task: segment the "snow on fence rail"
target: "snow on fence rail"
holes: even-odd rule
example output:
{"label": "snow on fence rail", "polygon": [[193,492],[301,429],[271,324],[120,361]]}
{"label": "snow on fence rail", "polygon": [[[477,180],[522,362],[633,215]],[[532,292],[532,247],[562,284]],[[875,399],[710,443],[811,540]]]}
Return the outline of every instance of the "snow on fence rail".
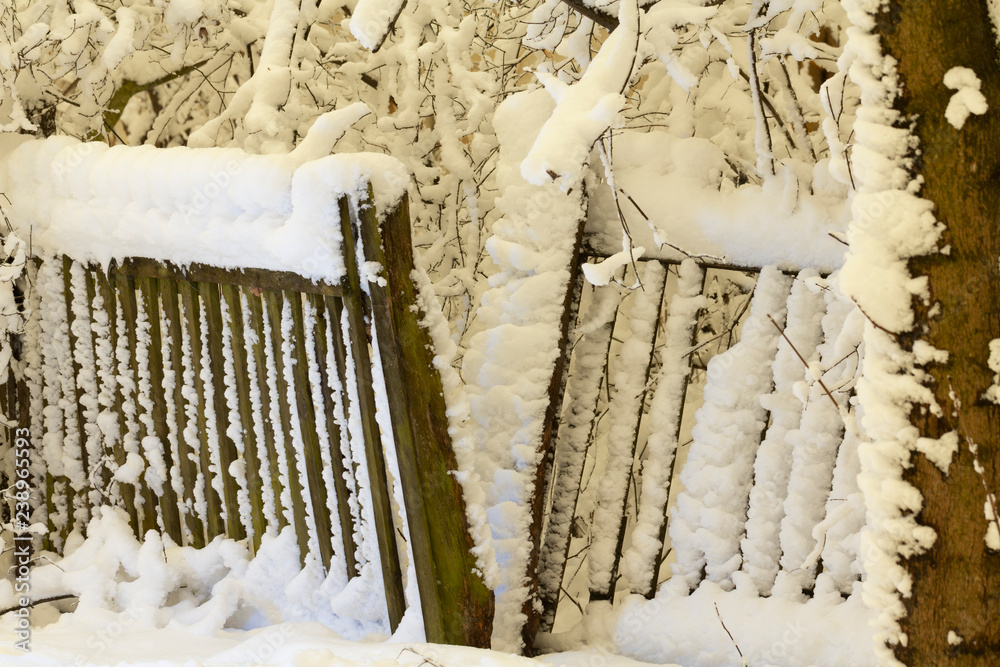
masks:
{"label": "snow on fence rail", "polygon": [[[81,144],[61,139],[21,145],[11,153],[29,166],[15,175],[8,157],[6,192],[15,229],[35,240],[36,255],[22,284],[30,311],[19,360],[0,395],[0,408],[33,434],[35,482],[44,501],[32,518],[46,525],[43,547],[59,550],[106,504],[122,507],[139,538],[154,529],[180,545],[200,547],[222,534],[258,550],[265,536],[292,530],[304,566],[322,569],[333,608],[338,592],[366,603],[339,605],[360,622],[395,631],[408,604],[419,604],[428,640],[488,646],[493,596],[473,572],[475,564],[447,426],[440,378],[432,364],[428,334],[419,326],[407,203],[399,165],[381,156],[335,156],[300,165],[230,151],[180,149],[161,152]],[[415,576],[420,600],[406,599],[403,576]],[[242,248],[236,268],[227,248],[210,247],[228,239]],[[226,161],[226,179],[212,178],[221,159]],[[215,183],[215,201],[204,192],[204,182]],[[201,185],[182,172],[201,170]],[[57,191],[44,179],[60,176]],[[385,597],[382,610],[370,595]]]}
{"label": "snow on fence rail", "polygon": [[[751,272],[707,268],[691,260],[682,262],[638,261],[621,284],[582,288],[570,350],[570,371],[555,439],[553,471],[548,482],[546,521],[539,568],[543,632],[571,627],[572,621],[603,609],[586,603],[623,601],[625,593],[642,595],[669,615],[669,605],[691,610],[687,600],[703,583],[713,590],[736,592],[739,599],[772,597],[784,604],[800,605],[816,596],[833,605],[855,597],[852,609],[863,608],[856,588],[862,573],[857,546],[866,515],[858,485],[857,433],[846,433],[839,409],[848,408],[862,355],[862,315],[811,268],[791,275],[771,266]],[[688,655],[670,650],[643,659],[693,660],[705,646]],[[654,624],[648,632],[670,634],[667,628]],[[559,645],[556,636],[540,640],[542,645]],[[679,629],[678,645],[692,643]],[[637,273],[643,288],[625,288],[635,282]]]}

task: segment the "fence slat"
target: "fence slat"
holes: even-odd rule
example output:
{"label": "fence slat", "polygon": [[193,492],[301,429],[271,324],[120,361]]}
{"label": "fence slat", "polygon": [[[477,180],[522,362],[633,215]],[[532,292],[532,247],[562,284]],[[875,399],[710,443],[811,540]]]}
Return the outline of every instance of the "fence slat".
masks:
{"label": "fence slat", "polygon": [[[89,453],[86,445],[87,423],[84,406],[84,388],[81,382],[81,371],[83,367],[80,352],[88,342],[80,336],[89,320],[81,320],[78,315],[85,315],[76,306],[76,294],[73,287],[73,270],[74,262],[67,256],[62,257],[62,274],[67,326],[66,331],[70,356],[68,361],[72,366],[66,370],[72,373],[74,393],[73,407],[66,410],[76,414],[75,436],[67,431],[64,447],[68,456],[77,456],[81,469],[82,476],[74,484],[75,492],[89,497]],[[85,518],[89,507],[89,501],[83,508]]]}
{"label": "fence slat", "polygon": [[213,483],[223,502],[223,510],[226,516],[226,535],[232,539],[241,540],[247,536],[240,516],[239,485],[233,474],[234,462],[238,461],[237,447],[229,430],[229,407],[226,400],[225,353],[223,346],[225,324],[222,311],[222,299],[218,283],[200,283],[200,291],[204,313],[203,345],[207,343],[208,364],[212,380],[212,405],[215,419],[214,430],[210,424],[210,431],[215,437],[213,452],[217,469]]}
{"label": "fence slat", "polygon": [[[633,537],[634,571],[629,574],[635,591],[652,600],[657,590],[668,523],[667,507],[677,458],[676,453],[684,412],[686,392],[691,370],[689,352],[697,337],[697,320],[705,301],[703,296],[706,274],[705,269],[689,259],[678,267],[678,293],[671,299],[665,329],[666,344],[661,353],[662,362],[656,390],[650,410],[650,434],[647,444],[647,457],[642,470],[642,492],[636,527]],[[649,572],[645,580],[641,575],[644,568]]]}
{"label": "fence slat", "polygon": [[590,573],[590,600],[614,600],[621,554],[627,523],[628,492],[633,482],[633,471],[639,427],[656,342],[666,274],[662,265],[655,261],[646,263],[641,278],[643,289],[631,292],[632,306],[629,316],[630,336],[624,343],[618,361],[620,368],[613,376],[614,389],[609,408],[608,459],[600,482],[592,529],[593,539],[589,553]]}
{"label": "fence slat", "polygon": [[[173,457],[168,446],[169,440],[167,413],[167,396],[159,389],[164,387],[163,334],[161,330],[159,295],[160,288],[158,280],[150,278],[135,278],[135,284],[140,294],[140,304],[148,326],[147,342],[144,358],[139,360],[138,373],[148,384],[149,390],[145,391],[140,385],[140,398],[144,398],[143,403],[148,416],[147,432],[159,442],[158,451],[162,459],[162,491],[159,496],[159,506],[165,532],[178,544],[182,543],[181,521],[177,495],[172,484],[171,473],[174,467]],[[136,348],[132,354],[139,355],[140,349]]]}
{"label": "fence slat", "polygon": [[[191,433],[196,426],[189,423],[189,413],[194,413],[198,409],[185,398],[186,381],[185,360],[185,338],[184,323],[179,304],[179,289],[177,283],[171,280],[159,281],[163,317],[166,325],[161,333],[170,339],[170,360],[174,381],[172,394],[169,398],[174,406],[180,487],[179,496],[182,500],[182,511],[186,534],[186,544],[201,549],[205,544],[205,524],[196,510],[196,488],[198,481],[197,459],[200,448],[197,444],[196,434]],[[186,356],[190,364],[190,348]]]}
{"label": "fence slat", "polygon": [[551,631],[555,618],[571,542],[571,532],[578,502],[587,453],[592,441],[606,362],[622,294],[616,285],[596,288],[585,325],[590,328],[575,345],[573,351],[573,368],[568,385],[569,392],[564,424],[559,427],[556,437],[552,498],[540,561],[540,596],[543,608],[539,629],[546,632]]}
{"label": "fence slat", "polygon": [[[117,306],[122,316],[118,322],[119,332],[117,355],[119,379],[118,388],[121,402],[120,421],[121,433],[126,452],[136,454],[142,458],[144,472],[150,463],[141,452],[144,439],[149,435],[146,424],[138,418],[141,407],[138,384],[138,359],[136,353],[138,346],[138,336],[137,329],[139,317],[134,280],[120,274],[114,276],[114,286],[118,297]],[[148,531],[162,526],[162,517],[159,513],[158,499],[149,484],[142,482],[144,475],[139,475],[136,479],[136,489],[142,500],[140,519],[140,537]]]}
{"label": "fence slat", "polygon": [[391,631],[395,631],[405,610],[405,597],[402,582],[402,573],[398,556],[384,454],[375,415],[376,409],[368,341],[365,334],[367,329],[357,264],[356,242],[351,210],[347,198],[342,198],[339,206],[344,247],[344,261],[347,268],[347,283],[344,300],[349,322],[351,351],[354,361],[368,473],[371,489],[373,511]]}
{"label": "fence slat", "polygon": [[241,295],[238,287],[231,285],[221,285],[221,293],[225,301],[227,312],[226,325],[229,331],[231,355],[232,373],[226,375],[234,384],[226,389],[236,394],[232,398],[236,400],[239,419],[238,427],[245,473],[245,485],[250,505],[250,524],[246,527],[250,534],[252,549],[255,554],[267,527],[264,506],[265,496],[261,475],[261,462],[259,458],[259,448],[264,444],[258,442],[254,421],[251,393],[253,389],[250,381],[256,378],[248,363]]}
{"label": "fence slat", "polygon": [[197,438],[199,464],[195,485],[195,502],[206,528],[206,539],[210,540],[225,533],[225,525],[221,499],[212,480],[213,461],[210,453],[208,416],[204,375],[204,362],[207,357],[203,349],[202,320],[201,305],[198,292],[201,286],[184,281],[178,284],[179,294],[184,314],[186,339],[189,347],[188,361],[190,370],[186,375],[192,382],[191,400],[196,402],[193,406],[193,414],[189,414],[189,431],[192,435],[191,446],[196,445],[193,438]]}
{"label": "fence slat", "polygon": [[309,551],[309,533],[301,481],[295,473],[295,454],[292,439],[292,421],[288,399],[289,391],[285,370],[284,339],[281,323],[284,301],[282,292],[267,290],[263,294],[267,310],[267,318],[270,325],[271,346],[269,359],[274,375],[274,392],[272,406],[276,405],[280,421],[283,438],[276,442],[278,464],[282,471],[283,485],[287,491],[282,495],[286,500],[285,505],[291,514],[290,523],[294,526],[300,550],[300,556],[303,562]]}
{"label": "fence slat", "polygon": [[260,460],[267,463],[268,477],[275,521],[275,527],[278,532],[289,524],[285,511],[284,496],[276,439],[283,439],[283,435],[277,435],[275,427],[280,428],[280,423],[276,424],[271,414],[276,414],[276,405],[272,402],[270,386],[268,379],[269,370],[267,360],[271,350],[270,333],[264,318],[262,293],[257,289],[255,294],[244,291],[247,318],[253,338],[250,348],[253,361],[259,394],[260,435],[262,439],[263,451]]}
{"label": "fence slat", "polygon": [[344,361],[343,343],[337,333],[340,316],[340,300],[332,297],[310,296],[316,315],[316,329],[315,336],[316,356],[320,379],[319,386],[322,397],[322,406],[329,435],[328,446],[332,487],[331,492],[335,501],[342,539],[342,549],[344,562],[349,579],[357,575],[358,567],[355,552],[354,532],[355,528],[349,501],[351,490],[348,486],[342,446],[344,434],[340,424],[346,411],[337,414],[331,374],[334,373],[340,389],[341,400],[348,400],[343,389],[346,381],[344,372],[340,370]]}
{"label": "fence slat", "polygon": [[311,390],[310,365],[306,348],[306,325],[301,294],[286,291],[285,298],[291,308],[294,337],[293,346],[295,363],[293,368],[295,400],[302,442],[301,458],[307,483],[320,559],[327,572],[333,559],[332,528],[328,511],[326,486],[323,480],[324,463],[318,431],[318,422]]}

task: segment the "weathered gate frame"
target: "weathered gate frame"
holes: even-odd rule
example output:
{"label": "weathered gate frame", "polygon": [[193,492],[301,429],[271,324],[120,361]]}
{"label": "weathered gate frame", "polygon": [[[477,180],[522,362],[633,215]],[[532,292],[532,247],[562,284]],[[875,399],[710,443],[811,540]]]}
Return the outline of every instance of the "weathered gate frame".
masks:
{"label": "weathered gate frame", "polygon": [[[154,338],[159,336],[161,298],[177,352],[171,358],[178,379],[173,397],[154,401],[152,412],[156,433],[148,434],[140,421],[138,439],[154,434],[166,443],[166,400],[176,400],[174,413],[183,417],[180,359],[180,302],[193,332],[203,319],[216,334],[208,337],[210,368],[223,368],[221,304],[224,300],[230,313],[240,311],[241,290],[255,290],[261,300],[248,299],[259,345],[266,308],[271,322],[279,322],[283,299],[290,303],[295,327],[296,402],[303,424],[315,424],[306,360],[302,299],[308,299],[331,324],[347,308],[349,351],[333,325],[335,353],[342,381],[347,353],[354,362],[384,586],[391,630],[395,630],[406,608],[383,442],[378,423],[369,349],[372,335],[376,336],[389,403],[390,418],[426,635],[433,642],[488,647],[492,630],[493,594],[478,575],[461,488],[451,472],[457,468],[449,434],[440,375],[434,366],[430,336],[420,325],[419,306],[410,273],[414,270],[408,206],[406,197],[379,222],[370,185],[366,197],[340,197],[338,204],[346,275],[340,285],[317,284],[294,273],[254,269],[228,270],[196,263],[185,267],[143,258],[128,258],[105,272],[92,267],[86,271],[88,304],[100,294],[106,304],[120,304],[135,379],[137,300],[142,298]],[[198,547],[220,534],[239,540],[247,536],[236,510],[237,482],[229,475],[219,475],[229,511],[224,518],[208,478],[210,463],[205,437],[205,406],[198,410],[200,459],[211,525],[188,525]],[[177,500],[168,482],[158,500],[147,485],[120,483],[123,503],[138,537],[157,526],[153,506],[160,503],[165,530],[178,543],[183,542]],[[0,408],[29,424],[31,399],[27,378],[9,375],[5,393],[0,391]],[[227,407],[222,372],[212,372],[221,465],[225,469],[239,454],[225,433]],[[302,432],[310,490],[322,494],[322,457],[316,432]],[[350,524],[344,466],[338,464],[339,437],[330,438],[341,525]],[[328,568],[334,547],[330,542],[330,517],[315,517],[323,565]],[[249,386],[239,386],[239,412],[244,436],[252,436]],[[381,265],[385,278],[363,286],[357,260]],[[62,257],[67,320],[73,317],[70,276],[73,260]],[[163,360],[157,349],[149,362],[152,388],[163,386]],[[308,548],[305,511],[295,511],[296,531],[303,559]],[[82,388],[77,381],[75,395],[78,433],[86,432]],[[179,460],[187,494],[197,472],[194,460]],[[37,482],[50,507],[58,482],[48,474]],[[247,447],[247,489],[257,476],[256,447]],[[258,498],[254,507],[255,549],[265,528]],[[331,397],[322,363],[323,402],[333,429]],[[352,544],[343,545],[349,576],[358,574]],[[127,460],[120,437],[113,452],[105,452],[119,467]],[[293,505],[303,490],[292,474],[288,477]],[[235,364],[247,364],[241,344],[232,344]],[[116,408],[124,430],[122,393],[116,385]],[[279,400],[282,422],[289,425],[289,405]],[[144,495],[143,512],[136,512],[135,493]],[[314,509],[326,508],[325,498],[313,497]],[[242,342],[245,332],[233,325],[231,334]],[[74,379],[83,370],[74,352]],[[86,449],[80,441],[81,464],[87,468]],[[316,336],[318,359],[326,341]],[[259,378],[263,371],[263,355],[257,357]],[[77,347],[70,325],[70,351]],[[201,397],[201,372],[194,373]],[[104,483],[110,483],[110,470],[104,469]],[[201,353],[190,353],[200,365]],[[191,336],[192,348],[200,342]]]}

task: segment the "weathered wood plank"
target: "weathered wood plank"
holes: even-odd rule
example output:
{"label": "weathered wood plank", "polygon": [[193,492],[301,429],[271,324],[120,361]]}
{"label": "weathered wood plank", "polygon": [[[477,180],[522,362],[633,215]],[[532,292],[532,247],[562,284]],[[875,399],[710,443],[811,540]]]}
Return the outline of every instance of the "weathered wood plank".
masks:
{"label": "weathered wood plank", "polygon": [[[220,286],[215,283],[201,283],[200,291],[207,333],[208,353],[213,388],[212,399],[215,417],[215,429],[217,436],[217,448],[218,468],[216,479],[221,481],[221,495],[223,499],[223,507],[226,517],[226,535],[232,539],[241,540],[246,537],[246,531],[241,520],[239,508],[239,484],[231,472],[233,465],[238,459],[237,447],[229,431],[229,410],[226,399],[225,364],[225,354],[223,348],[223,332],[224,324],[222,312]],[[216,491],[220,490],[216,481]],[[242,425],[235,425],[241,429]]]}
{"label": "weathered wood plank", "polygon": [[177,496],[171,483],[169,476],[173,466],[173,458],[168,446],[167,397],[160,388],[164,387],[164,363],[162,345],[163,339],[160,322],[159,281],[152,278],[135,278],[135,284],[140,294],[144,312],[149,325],[148,334],[149,345],[146,351],[145,369],[139,368],[144,374],[148,374],[150,389],[149,395],[145,397],[149,404],[153,429],[151,434],[159,441],[167,477],[162,480],[163,488],[159,498],[160,513],[166,533],[178,544],[182,544],[181,522]]}
{"label": "weathered wood plank", "polygon": [[278,531],[289,525],[283,508],[282,493],[283,487],[280,476],[275,429],[270,417],[272,409],[272,400],[267,380],[268,369],[267,362],[270,346],[265,328],[262,293],[258,290],[244,290],[247,308],[247,317],[253,337],[252,350],[259,394],[259,408],[262,419],[262,433],[263,437],[261,459],[267,461],[271,494],[273,498]]}
{"label": "weathered wood plank", "polygon": [[232,362],[234,367],[233,379],[240,420],[240,428],[242,436],[242,454],[245,464],[245,481],[251,508],[251,525],[247,527],[251,534],[251,541],[254,553],[259,549],[261,539],[266,529],[264,506],[264,496],[260,474],[261,465],[257,449],[264,444],[257,442],[253,421],[251,394],[252,389],[248,377],[248,364],[244,328],[244,322],[239,288],[233,285],[221,285],[221,292],[226,303],[228,315],[227,322],[231,337]]}
{"label": "weathered wood plank", "polygon": [[276,383],[277,395],[271,398],[277,403],[284,440],[276,443],[276,448],[283,450],[283,458],[280,453],[277,458],[280,465],[282,457],[286,464],[287,496],[289,500],[297,539],[303,562],[308,552],[308,526],[301,482],[296,473],[295,464],[295,454],[291,436],[292,428],[290,410],[287,398],[289,394],[284,370],[283,337],[281,327],[283,304],[283,292],[267,290],[263,294],[267,310],[266,315],[270,324],[271,336],[271,351]]}
{"label": "weathered wood plank", "polygon": [[[105,346],[103,352],[96,349],[98,342],[95,335],[95,354],[107,354],[111,356],[103,361],[109,366],[104,369],[105,375],[102,382],[111,394],[106,405],[102,401],[102,408],[111,411],[117,416],[119,427],[117,436],[108,433],[106,442],[110,441],[115,469],[125,464],[126,456],[122,435],[124,430],[123,401],[115,379],[117,375],[117,367],[114,358],[119,338],[117,308],[117,295],[107,275],[102,272],[95,272],[97,292],[101,298],[101,307],[107,319],[106,324],[109,345]],[[138,536],[142,534],[136,503],[136,490],[133,485],[125,483],[117,483],[118,491],[123,507],[129,515],[130,524]],[[109,481],[114,472],[109,471]]]}
{"label": "weathered wood plank", "polygon": [[162,309],[167,328],[170,339],[170,362],[175,379],[172,395],[168,398],[173,401],[176,424],[178,456],[178,467],[181,479],[184,524],[192,547],[201,548],[205,545],[205,525],[195,510],[195,489],[198,479],[197,461],[199,456],[200,446],[189,441],[188,401],[185,395],[184,350],[184,324],[179,307],[179,288],[175,281],[163,280],[159,282]]}
{"label": "weathered wood plank", "polygon": [[183,306],[188,342],[190,349],[190,363],[193,370],[193,398],[197,401],[195,431],[198,441],[198,462],[195,489],[195,502],[203,501],[205,526],[208,541],[226,533],[221,499],[212,483],[211,460],[208,435],[208,419],[205,402],[202,398],[206,395],[203,371],[203,356],[201,329],[203,319],[198,291],[202,286],[180,281],[178,285],[180,299]]}
{"label": "weathered wood plank", "polygon": [[171,263],[145,258],[128,258],[114,269],[116,273],[136,277],[167,279],[183,282],[241,286],[269,290],[292,290],[297,292],[339,296],[343,293],[342,286],[315,282],[292,272],[251,268],[237,269],[227,269],[199,263],[193,263],[183,267]]}
{"label": "weathered wood plank", "polygon": [[345,352],[339,330],[341,303],[339,299],[315,295],[311,297],[317,313],[315,340],[316,346],[316,355],[321,376],[321,388],[326,422],[329,433],[329,443],[334,491],[343,540],[343,553],[349,579],[357,576],[358,568],[355,552],[357,548],[353,537],[355,528],[349,500],[352,491],[348,486],[342,446],[345,435],[337,421],[336,408],[330,374],[335,373],[342,390],[340,400],[347,404],[346,387]]}
{"label": "weathered wood plank", "polygon": [[[149,464],[141,450],[143,440],[149,433],[145,423],[137,417],[142,407],[138,397],[138,360],[136,352],[138,348],[137,334],[138,310],[134,280],[127,276],[114,274],[114,284],[117,294],[119,307],[122,313],[122,320],[117,324],[125,329],[119,332],[119,343],[123,334],[127,337],[126,345],[129,355],[128,361],[118,358],[119,377],[128,376],[131,381],[131,387],[125,387],[119,382],[118,392],[119,398],[122,402],[119,422],[122,440],[130,437],[136,439],[136,451],[144,460],[144,470]],[[141,535],[158,528],[158,499],[148,484],[140,482],[135,486],[142,497],[142,511],[140,515]],[[130,432],[132,425],[137,431]]]}
{"label": "weathered wood plank", "polygon": [[434,366],[430,335],[419,325],[417,293],[410,277],[413,267],[408,206],[405,199],[387,218],[381,234],[372,202],[361,203],[357,223],[367,262],[377,262],[384,268],[387,284],[369,283],[372,305],[373,327],[378,338],[405,505],[427,639],[432,642],[490,647],[495,599],[478,574],[471,535],[468,530],[462,487],[454,477],[457,464],[450,437],[440,374]]}
{"label": "weathered wood plank", "polygon": [[[347,282],[344,299],[349,321],[351,352],[354,360],[366,454],[366,462],[371,489],[376,531],[381,557],[382,574],[391,629],[395,631],[405,610],[405,598],[395,536],[395,529],[387,479],[385,458],[377,422],[369,346],[357,261],[355,232],[348,200],[342,197],[339,207],[343,237],[344,260],[347,271]],[[428,641],[438,641],[432,635],[428,630]]]}
{"label": "weathered wood plank", "polygon": [[291,307],[294,338],[292,342],[295,362],[292,370],[295,381],[294,391],[302,443],[302,454],[305,474],[312,506],[315,531],[320,551],[319,555],[324,567],[328,572],[332,560],[333,552],[331,537],[332,528],[327,503],[327,492],[322,478],[323,462],[317,430],[317,420],[310,387],[309,362],[307,355],[302,295],[292,292],[285,292],[285,298]]}

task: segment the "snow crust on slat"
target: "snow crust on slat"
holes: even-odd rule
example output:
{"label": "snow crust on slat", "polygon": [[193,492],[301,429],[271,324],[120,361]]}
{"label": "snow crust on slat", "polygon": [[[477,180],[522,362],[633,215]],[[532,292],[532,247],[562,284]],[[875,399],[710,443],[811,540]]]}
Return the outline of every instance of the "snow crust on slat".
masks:
{"label": "snow crust on slat", "polygon": [[843,440],[844,428],[840,410],[847,405],[847,396],[842,393],[833,394],[839,405],[834,405],[820,384],[820,380],[829,388],[835,388],[854,377],[858,358],[852,354],[857,342],[841,334],[847,316],[856,308],[853,303],[846,302],[830,291],[826,291],[827,312],[822,323],[825,342],[818,348],[819,364],[810,366],[810,376],[796,388],[806,403],[799,428],[788,434],[792,458],[791,470],[779,536],[782,555],[780,561],[781,569],[774,587],[775,594],[797,597],[805,587],[811,587],[815,574],[806,559],[818,543],[813,530],[822,520],[829,495],[838,448]]}
{"label": "snow crust on slat", "polygon": [[101,432],[98,423],[100,405],[94,354],[94,342],[92,338],[90,305],[88,301],[85,273],[82,266],[74,261],[71,265],[72,313],[72,322],[70,329],[75,339],[73,354],[78,370],[76,374],[76,382],[81,391],[79,402],[84,420],[83,447],[87,454],[88,468],[88,507],[98,507],[103,501],[100,490],[101,482],[100,473],[103,469],[101,445]]}
{"label": "snow crust on slat", "polygon": [[246,373],[251,407],[252,428],[257,446],[260,469],[258,477],[260,481],[263,501],[262,505],[268,534],[272,535],[276,534],[279,523],[274,489],[272,485],[271,463],[266,444],[261,384],[266,382],[266,378],[258,378],[256,345],[263,351],[266,342],[259,341],[249,315],[250,311],[247,294],[241,290],[241,311],[243,316],[244,338],[244,346],[247,363]]}
{"label": "snow crust on slat", "polygon": [[670,526],[671,543],[677,556],[669,586],[677,591],[690,590],[698,584],[703,569],[709,580],[731,588],[731,576],[741,565],[740,541],[744,533],[747,508],[753,477],[753,464],[760,438],[766,425],[767,415],[758,397],[772,392],[771,362],[776,351],[779,334],[767,317],[773,317],[779,326],[783,324],[791,279],[772,266],[762,269],[739,343],[709,361],[703,406],[697,411],[692,444],[680,478],[684,488],[679,494],[673,521]]}
{"label": "snow crust on slat", "polygon": [[540,558],[539,586],[544,599],[552,599],[558,595],[561,586],[582,477],[595,420],[615,319],[622,296],[620,288],[615,284],[595,288],[593,299],[585,320],[578,325],[571,340],[578,340],[574,348],[573,365],[566,391],[568,398],[556,444],[555,463],[551,474],[554,486]]}
{"label": "snow crust on slat", "polygon": [[591,547],[588,555],[590,587],[592,591],[607,592],[611,584],[622,523],[626,520],[626,500],[632,477],[637,432],[645,395],[645,384],[659,322],[659,315],[666,275],[663,265],[655,261],[646,263],[642,270],[641,281],[643,288],[632,292],[628,320],[630,335],[621,346],[610,380],[614,387],[609,404],[606,460],[600,480],[592,527]]}
{"label": "snow crust on slat", "polygon": [[228,474],[222,467],[220,444],[220,436],[215,405],[215,395],[214,374],[217,370],[212,368],[210,348],[207,300],[204,295],[196,295],[201,302],[200,332],[201,357],[200,376],[202,383],[202,394],[195,399],[202,402],[205,415],[207,445],[208,445],[209,464],[207,472],[211,474],[210,485],[219,498],[219,508],[224,524],[227,524],[230,511],[225,495],[224,474]]}
{"label": "snow crust on slat", "polygon": [[326,507],[321,509],[329,517],[333,552],[329,568],[330,577],[337,579],[338,588],[343,586],[347,580],[343,549],[343,535],[338,508],[338,498],[333,478],[332,449],[329,435],[332,425],[328,425],[326,411],[322,391],[322,378],[319,364],[327,361],[317,359],[315,333],[317,318],[316,309],[309,299],[303,299],[303,315],[306,355],[308,367],[308,375],[322,465],[321,474],[326,495]]}
{"label": "snow crust on slat", "polygon": [[494,123],[501,138],[503,157],[496,173],[502,195],[497,202],[505,217],[497,221],[486,247],[498,269],[482,297],[477,316],[482,330],[472,336],[462,366],[469,396],[470,420],[461,426],[476,445],[476,469],[485,487],[484,509],[490,525],[499,574],[493,632],[493,647],[515,652],[521,644],[522,608],[530,592],[527,571],[530,543],[531,501],[548,398],[548,387],[557,356],[562,317],[577,226],[584,214],[580,187],[568,195],[553,184],[536,186],[525,183],[517,166],[554,106],[546,92],[538,90],[508,97],[495,113]]}
{"label": "snow crust on slat", "polygon": [[702,291],[705,271],[692,260],[686,260],[678,269],[677,293],[670,299],[664,331],[664,345],[659,351],[661,362],[654,393],[648,413],[650,434],[646,443],[646,456],[642,464],[641,483],[636,523],[632,531],[630,545],[622,558],[621,572],[629,581],[633,592],[644,594],[649,592],[652,581],[654,565],[661,556],[663,545],[660,535],[666,514],[686,387],[690,371],[690,350],[699,311],[706,305]]}
{"label": "snow crust on slat", "polygon": [[[66,316],[62,293],[61,263],[53,260],[41,264],[37,276],[37,287],[40,297],[40,341],[42,364],[42,395],[44,407],[42,411],[42,427],[37,437],[41,437],[42,456],[46,462],[46,471],[53,479],[65,475],[68,461],[71,467],[74,463],[65,453],[63,442],[64,413],[61,407],[62,390],[60,372],[60,329],[66,326]],[[53,506],[48,516],[51,527],[55,529],[52,533],[53,544],[58,549],[61,545],[61,529],[66,526],[69,514],[64,495],[57,490],[53,494]]]}
{"label": "snow crust on slat", "polygon": [[[233,347],[233,318],[226,298],[220,298],[220,304],[222,324],[223,378],[225,389],[224,393],[227,409],[227,422],[226,435],[233,443],[237,457],[232,461],[226,473],[237,481],[237,499],[240,521],[249,539],[254,538],[253,513],[247,483],[245,452],[243,433],[244,426],[240,415],[235,362]],[[238,372],[242,374],[247,371],[241,368]]]}
{"label": "snow crust on slat", "polygon": [[177,419],[178,410],[184,410],[184,405],[177,405],[173,399],[178,380],[183,382],[183,378],[177,378],[174,366],[174,344],[168,319],[162,301],[169,296],[160,293],[159,316],[163,370],[163,393],[165,397],[165,411],[167,434],[166,446],[172,464],[169,470],[169,482],[177,500],[182,534],[184,543],[191,545],[193,538],[190,527],[185,519],[193,510],[185,500],[184,480],[181,471],[181,457],[186,455]]}
{"label": "snow crust on slat", "polygon": [[795,392],[796,386],[806,378],[807,371],[798,355],[811,362],[822,339],[822,320],[827,305],[822,291],[810,288],[808,281],[816,277],[816,271],[806,270],[799,273],[792,286],[783,337],[779,341],[772,369],[775,384],[773,393],[761,397],[761,405],[770,412],[771,422],[764,439],[759,446],[754,466],[754,485],[751,490],[745,536],[742,542],[743,568],[760,594],[768,596],[778,572],[781,554],[779,534],[791,470],[792,444],[788,435],[798,429],[804,408],[802,397]]}
{"label": "snow crust on slat", "polygon": [[63,135],[34,141],[7,135],[0,137],[0,189],[10,200],[8,215],[22,238],[32,238],[34,251],[68,255],[79,262],[105,265],[131,257],[146,257],[185,265],[198,262],[225,268],[245,267],[294,272],[310,279],[338,283],[344,272],[337,200],[342,194],[357,198],[367,193],[369,181],[374,188],[376,210],[385,214],[400,200],[410,180],[402,163],[388,156],[364,153],[335,155],[251,155],[234,148],[168,148],[113,146],[100,143],[83,143]]}
{"label": "snow crust on slat", "polygon": [[[183,369],[182,390],[186,420],[186,425],[182,434],[184,444],[183,455],[194,461],[198,462],[201,448],[198,431],[198,406],[201,401],[195,386],[195,372],[192,345],[193,336],[200,334],[190,331],[184,299],[178,299],[178,311],[182,326],[181,352]],[[195,466],[196,477],[193,481],[193,507],[189,508],[206,526],[208,519],[205,479],[204,472],[199,464]]]}
{"label": "snow crust on slat", "polygon": [[[142,455],[147,464],[142,478],[146,486],[158,497],[162,496],[164,485],[170,478],[166,467],[162,442],[156,434],[156,425],[153,418],[153,390],[150,378],[149,350],[152,344],[150,333],[151,324],[141,295],[136,291],[137,312],[136,329],[136,348],[134,352],[136,365],[137,406],[141,408],[137,419],[143,424],[147,434],[140,442]],[[156,514],[158,525],[161,531],[165,531],[165,524],[160,505],[156,503]]]}
{"label": "snow crust on slat", "polygon": [[[25,324],[23,355],[21,364],[30,399],[28,411],[31,431],[31,440],[33,447],[45,450],[42,444],[43,422],[43,383],[42,334],[41,318],[42,306],[39,285],[39,268],[35,262],[27,262],[26,267],[26,274],[30,288],[27,294],[27,302],[33,315]],[[47,466],[45,456],[32,456],[29,464],[35,488],[44,489]],[[46,524],[48,509],[46,503],[40,501],[33,510],[32,521]],[[111,497],[110,502],[115,502]]]}
{"label": "snow crust on slat", "polygon": [[[345,381],[348,397],[348,428],[351,459],[345,462],[349,470],[354,469],[353,481],[356,486],[356,493],[351,495],[358,500],[351,507],[355,522],[355,539],[359,576],[351,579],[341,593],[330,602],[334,612],[345,617],[355,619],[367,628],[389,634],[388,608],[386,604],[379,549],[375,526],[370,477],[367,465],[354,357],[348,344],[345,364],[346,376]],[[343,340],[351,340],[346,307],[341,314],[341,328]]]}
{"label": "snow crust on slat", "polygon": [[[278,376],[274,353],[274,331],[270,316],[270,309],[264,306],[263,319],[263,327],[264,339],[263,344],[266,366],[266,376],[265,380],[270,398],[269,413],[268,417],[272,425],[275,445],[276,462],[281,490],[279,500],[286,525],[295,527],[295,520],[289,483],[289,465],[286,452],[286,437],[285,428],[281,418],[279,405],[282,400],[287,400],[278,389]],[[280,333],[280,321],[278,325]]]}

